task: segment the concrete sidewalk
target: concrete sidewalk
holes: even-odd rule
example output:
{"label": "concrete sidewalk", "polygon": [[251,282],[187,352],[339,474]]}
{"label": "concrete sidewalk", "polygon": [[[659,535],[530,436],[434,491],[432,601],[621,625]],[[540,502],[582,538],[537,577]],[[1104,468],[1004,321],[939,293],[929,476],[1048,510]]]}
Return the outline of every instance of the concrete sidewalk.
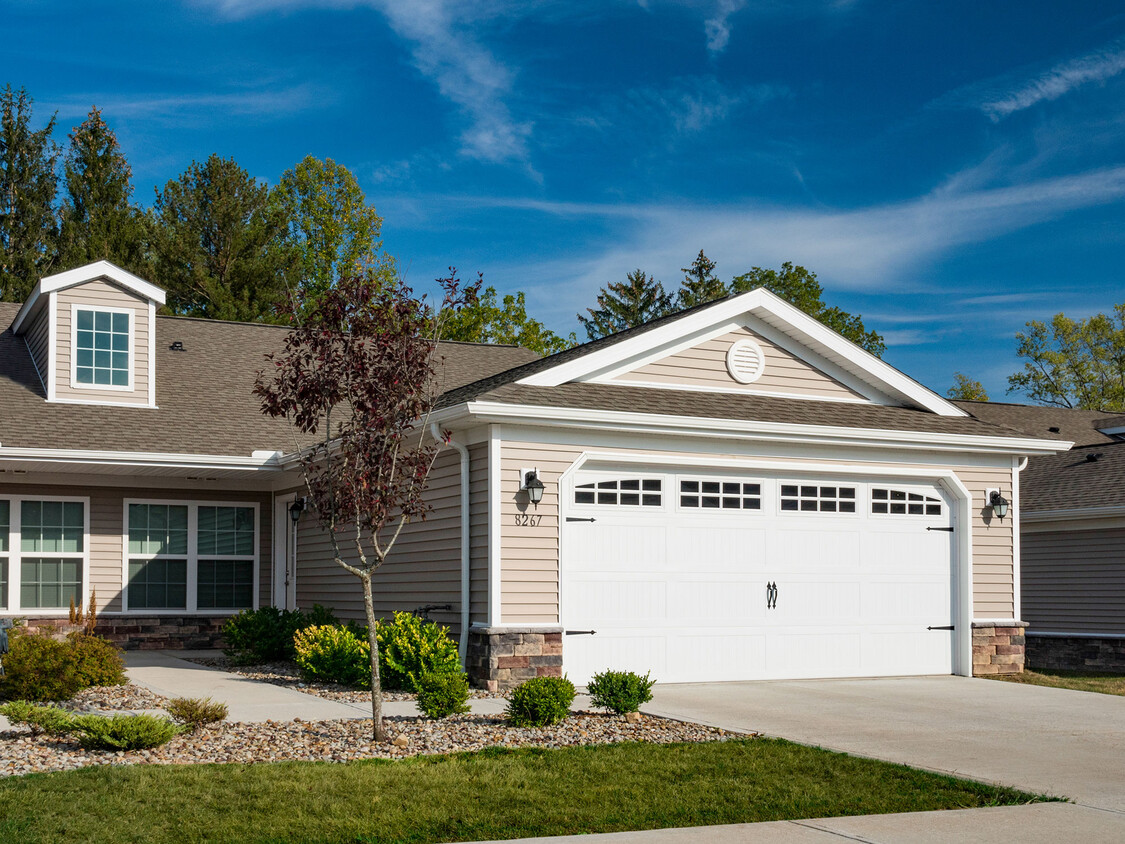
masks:
{"label": "concrete sidewalk", "polygon": [[615,833],[512,840],[510,844],[663,844],[693,844],[700,841],[709,844],[841,844],[845,842],[864,842],[871,844],[991,844],[1004,841],[1037,844],[1080,841],[1084,844],[1115,844],[1125,840],[1125,815],[1067,803],[1050,803],[1021,806],[770,822],[721,826],[679,828]]}

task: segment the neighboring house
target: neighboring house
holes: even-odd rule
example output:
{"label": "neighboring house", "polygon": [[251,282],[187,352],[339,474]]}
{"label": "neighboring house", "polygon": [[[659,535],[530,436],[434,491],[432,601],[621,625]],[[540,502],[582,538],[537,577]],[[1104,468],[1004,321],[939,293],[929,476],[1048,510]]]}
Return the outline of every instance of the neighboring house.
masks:
{"label": "neighboring house", "polygon": [[[438,604],[433,616],[452,628],[474,680],[496,688],[535,675],[566,673],[578,683],[605,667],[649,671],[661,682],[1021,671],[1023,655],[1017,540],[1021,508],[1018,468],[1026,457],[1043,458],[1069,445],[977,419],[761,288],[693,309],[542,359],[515,347],[441,344],[443,392],[434,419],[454,436],[431,475],[431,517],[408,526],[375,582],[379,612]],[[135,647],[212,643],[223,618],[243,607],[329,605],[344,617],[362,617],[359,584],[331,561],[327,539],[310,514],[300,515],[301,481],[293,454],[303,443],[284,422],[263,417],[250,390],[265,353],[279,348],[285,328],[156,316],[161,289],[104,262],[43,279],[23,306],[0,305],[0,413],[0,594],[6,613],[54,624],[96,592],[101,631]],[[989,502],[993,489],[1012,503],[1007,518],[999,518]],[[525,488],[532,475],[544,488],[536,505]]]}
{"label": "neighboring house", "polygon": [[1125,670],[1125,415],[1112,415],[1104,411],[992,403],[960,403],[979,418],[1019,430],[1028,435],[1074,441],[1073,451],[1031,458],[1021,477],[1022,616],[1030,625],[1027,634],[1027,664],[1034,668]]}

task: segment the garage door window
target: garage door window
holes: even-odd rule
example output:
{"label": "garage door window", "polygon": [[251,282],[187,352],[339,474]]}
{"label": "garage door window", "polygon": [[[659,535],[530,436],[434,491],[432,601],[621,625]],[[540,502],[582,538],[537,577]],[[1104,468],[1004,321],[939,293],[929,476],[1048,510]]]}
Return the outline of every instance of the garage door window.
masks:
{"label": "garage door window", "polygon": [[915,515],[942,516],[942,505],[940,499],[918,493],[901,490],[882,488],[872,488],[871,493],[871,513],[879,515]]}
{"label": "garage door window", "polygon": [[629,478],[599,481],[579,484],[575,487],[574,500],[575,504],[584,504],[661,507],[662,503],[662,481],[658,479]]}
{"label": "garage door window", "polygon": [[780,498],[782,511],[856,513],[856,489],[852,487],[782,484]]}
{"label": "garage door window", "polygon": [[680,480],[680,506],[686,508],[737,510],[759,510],[761,506],[761,484],[757,483],[716,479]]}

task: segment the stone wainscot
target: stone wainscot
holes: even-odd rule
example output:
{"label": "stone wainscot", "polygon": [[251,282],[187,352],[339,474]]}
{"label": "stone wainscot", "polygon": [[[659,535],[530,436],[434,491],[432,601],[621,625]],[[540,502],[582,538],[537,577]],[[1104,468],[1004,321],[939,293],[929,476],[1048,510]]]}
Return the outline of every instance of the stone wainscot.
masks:
{"label": "stone wainscot", "polygon": [[467,653],[467,670],[471,681],[478,687],[493,691],[501,691],[511,688],[528,679],[545,676],[562,677],[562,643],[563,631],[561,627],[506,627],[470,629]]}
{"label": "stone wainscot", "polygon": [[999,623],[985,622],[972,622],[972,656],[974,676],[1022,673],[1025,666],[1026,639],[1025,634],[1027,623],[1020,621],[1004,622]]}

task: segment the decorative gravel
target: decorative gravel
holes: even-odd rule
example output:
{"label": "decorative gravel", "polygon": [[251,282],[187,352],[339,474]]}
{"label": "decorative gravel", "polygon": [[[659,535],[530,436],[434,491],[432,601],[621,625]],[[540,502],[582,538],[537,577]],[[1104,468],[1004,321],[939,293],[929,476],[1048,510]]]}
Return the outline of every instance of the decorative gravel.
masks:
{"label": "decorative gravel", "polygon": [[80,692],[72,698],[56,705],[76,712],[135,711],[158,709],[163,707],[167,698],[142,687],[128,683],[120,686],[92,687]]}
{"label": "decorative gravel", "polygon": [[[235,665],[228,657],[199,657],[186,660],[193,663],[242,675],[255,680],[295,689],[299,691],[335,701],[363,704],[371,701],[370,691],[333,683],[309,682],[304,680],[298,668],[290,662],[274,662],[250,665]],[[417,695],[411,692],[383,690],[384,701],[413,701]],[[470,697],[474,699],[491,699],[504,697],[501,693],[471,688]]]}
{"label": "decorative gravel", "polygon": [[634,741],[657,743],[721,741],[740,736],[710,727],[644,715],[638,723],[630,723],[620,716],[581,711],[550,728],[515,728],[497,716],[465,715],[436,721],[422,718],[387,718],[386,722],[391,740],[403,736],[408,740],[405,747],[371,741],[371,720],[304,721],[252,723],[223,723],[194,734],[181,735],[158,749],[127,752],[86,751],[68,737],[33,736],[22,726],[0,732],[0,776],[67,770],[96,765],[240,763],[292,760],[342,762],[371,758],[403,758],[416,755],[478,750],[489,747],[534,747],[555,748]]}

